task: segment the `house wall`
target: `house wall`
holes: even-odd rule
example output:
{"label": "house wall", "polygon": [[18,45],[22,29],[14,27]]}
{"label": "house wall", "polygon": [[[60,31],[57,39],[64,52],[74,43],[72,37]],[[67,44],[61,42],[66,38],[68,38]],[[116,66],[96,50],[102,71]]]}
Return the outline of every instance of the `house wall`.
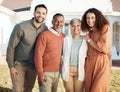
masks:
{"label": "house wall", "polygon": [[111,33],[112,45],[116,47],[117,51],[117,52],[120,56],[120,16],[116,16],[110,15],[108,17],[110,23]]}
{"label": "house wall", "polygon": [[1,20],[0,25],[0,55],[5,55],[6,54],[6,50],[9,38],[14,25],[15,25],[15,20],[16,20],[14,16],[13,15],[9,15],[2,12],[0,12],[0,22]]}

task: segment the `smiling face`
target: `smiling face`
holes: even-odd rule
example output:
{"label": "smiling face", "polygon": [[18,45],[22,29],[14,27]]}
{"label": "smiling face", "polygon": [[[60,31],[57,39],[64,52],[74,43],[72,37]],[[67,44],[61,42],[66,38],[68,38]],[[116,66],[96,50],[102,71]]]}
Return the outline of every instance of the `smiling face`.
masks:
{"label": "smiling face", "polygon": [[81,25],[80,21],[76,20],[71,24],[70,28],[73,34],[80,34],[81,27],[80,23]]}
{"label": "smiling face", "polygon": [[64,26],[64,20],[63,16],[56,16],[53,20],[52,22],[54,30],[56,30],[58,32],[62,31],[62,30]]}
{"label": "smiling face", "polygon": [[95,25],[96,17],[94,13],[87,13],[86,17],[86,21],[89,27],[93,28]]}
{"label": "smiling face", "polygon": [[41,23],[46,19],[47,11],[45,8],[39,7],[38,7],[34,13],[34,18],[36,23]]}

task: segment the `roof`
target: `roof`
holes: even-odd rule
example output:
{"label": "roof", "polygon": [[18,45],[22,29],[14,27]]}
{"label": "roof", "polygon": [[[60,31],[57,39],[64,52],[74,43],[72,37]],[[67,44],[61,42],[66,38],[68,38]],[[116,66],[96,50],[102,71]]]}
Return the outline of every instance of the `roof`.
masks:
{"label": "roof", "polygon": [[113,8],[113,12],[114,11],[120,12],[120,0],[111,0]]}
{"label": "roof", "polygon": [[[20,11],[30,10],[30,8],[32,0],[3,0],[1,4],[3,6],[9,9],[17,12]],[[113,7],[113,11],[115,11],[120,12],[120,7],[119,9],[120,5],[120,0],[111,0]]]}
{"label": "roof", "polygon": [[32,0],[3,0],[1,4],[3,6],[9,9],[17,12],[20,11],[29,10],[31,5]]}

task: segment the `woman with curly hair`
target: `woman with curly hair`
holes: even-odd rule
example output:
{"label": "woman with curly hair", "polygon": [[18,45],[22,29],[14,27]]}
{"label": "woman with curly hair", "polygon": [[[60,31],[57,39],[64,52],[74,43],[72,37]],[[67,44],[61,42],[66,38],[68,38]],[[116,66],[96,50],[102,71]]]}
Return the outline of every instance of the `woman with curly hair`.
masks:
{"label": "woman with curly hair", "polygon": [[88,55],[85,64],[85,92],[107,92],[109,91],[109,87],[110,71],[111,52],[111,45],[110,32],[110,28],[109,23],[105,16],[99,10],[95,8],[91,8],[87,10],[83,15],[81,23],[81,29],[84,31],[88,31],[89,33],[83,37],[87,40],[88,44]]}

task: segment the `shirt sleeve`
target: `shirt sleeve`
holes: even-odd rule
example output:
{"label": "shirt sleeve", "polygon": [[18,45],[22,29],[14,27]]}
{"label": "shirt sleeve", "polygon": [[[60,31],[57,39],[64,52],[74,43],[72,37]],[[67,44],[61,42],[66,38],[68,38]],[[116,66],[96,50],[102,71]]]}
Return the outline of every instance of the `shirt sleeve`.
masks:
{"label": "shirt sleeve", "polygon": [[21,39],[22,35],[22,30],[19,24],[17,24],[14,28],[11,34],[8,45],[7,50],[6,60],[8,64],[9,68],[14,67],[14,59],[15,49],[19,43]]}
{"label": "shirt sleeve", "polygon": [[110,29],[109,25],[105,25],[102,30],[101,33],[101,35],[98,41],[97,40],[97,44],[100,49],[103,53],[109,53],[111,46],[111,42],[110,33]]}
{"label": "shirt sleeve", "polygon": [[46,39],[43,33],[41,33],[38,37],[36,44],[35,50],[34,61],[35,65],[38,75],[39,79],[42,75],[43,77],[43,58],[42,58],[44,54],[46,46]]}

